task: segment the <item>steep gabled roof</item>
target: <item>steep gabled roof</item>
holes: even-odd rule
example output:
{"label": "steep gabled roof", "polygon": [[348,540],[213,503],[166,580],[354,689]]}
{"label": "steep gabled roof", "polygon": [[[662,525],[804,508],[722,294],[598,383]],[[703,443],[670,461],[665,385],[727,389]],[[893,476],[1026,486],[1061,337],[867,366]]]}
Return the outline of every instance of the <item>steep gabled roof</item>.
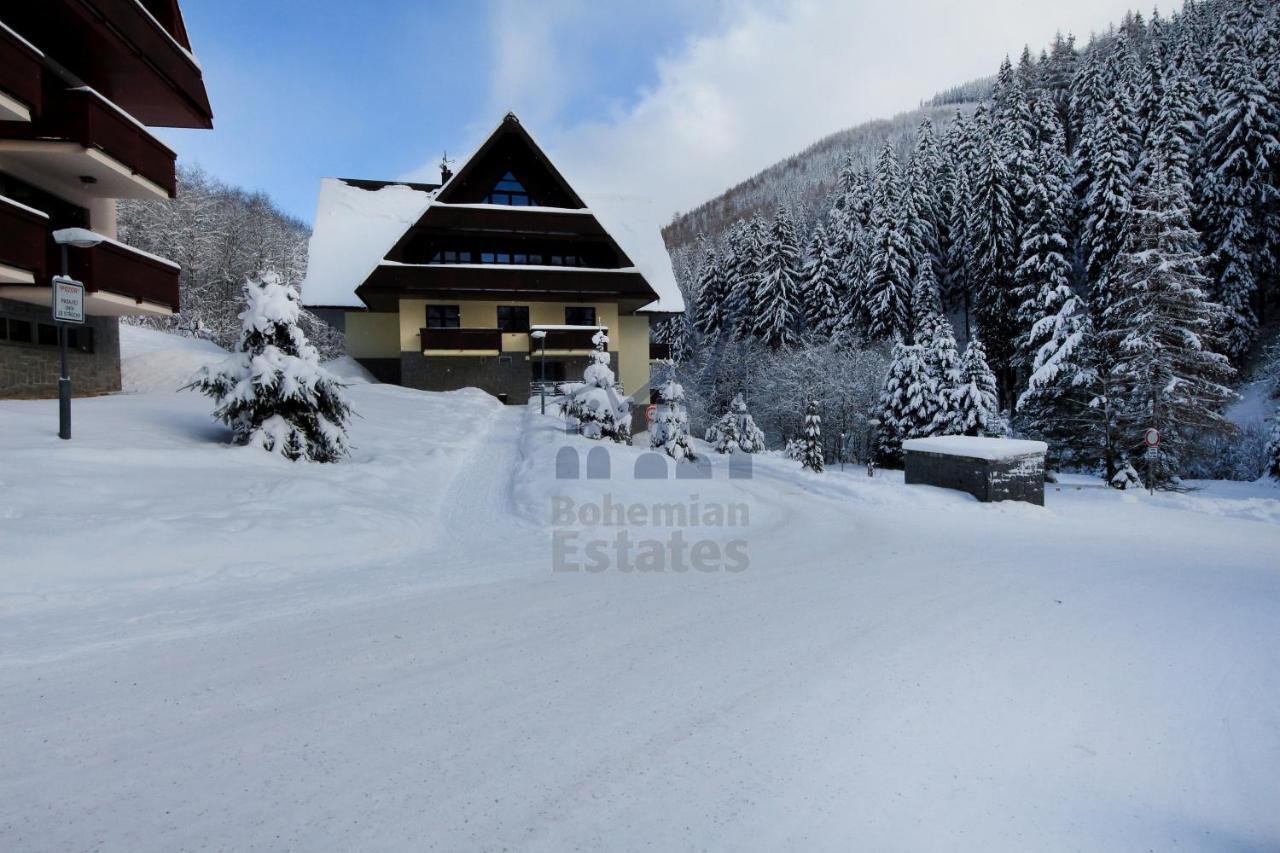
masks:
{"label": "steep gabled roof", "polygon": [[[683,305],[660,233],[660,223],[646,214],[642,222],[631,217],[640,212],[632,200],[611,196],[606,210],[590,209],[515,116],[509,113],[452,177],[441,186],[349,180],[323,179],[302,295],[306,306],[364,308],[364,302],[356,292],[382,266],[390,266],[393,249],[418,225],[431,222],[432,210],[492,209],[525,215],[580,216],[593,220],[625,265],[618,272],[630,271],[645,292],[656,298],[641,311],[682,311]],[[482,203],[486,194],[510,167],[513,157],[518,158],[521,180],[529,184],[537,199],[552,198],[558,206],[511,207]],[[518,265],[502,265],[499,269],[520,270]]]}

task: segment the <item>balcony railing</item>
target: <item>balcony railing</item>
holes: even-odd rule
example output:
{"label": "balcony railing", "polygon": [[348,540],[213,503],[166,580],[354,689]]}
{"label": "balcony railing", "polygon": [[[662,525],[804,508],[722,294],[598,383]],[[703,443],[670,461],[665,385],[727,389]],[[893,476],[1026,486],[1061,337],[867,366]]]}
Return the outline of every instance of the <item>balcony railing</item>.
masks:
{"label": "balcony railing", "polygon": [[0,195],[0,264],[30,271],[38,282],[45,279],[46,245],[48,238],[48,219]]}
{"label": "balcony railing", "polygon": [[40,53],[5,27],[0,24],[0,89],[24,104],[34,116],[39,114],[42,101],[41,83],[43,62]]}
{"label": "balcony railing", "polygon": [[668,343],[659,343],[650,341],[649,346],[649,360],[663,360],[671,358],[672,346]]}
{"label": "balcony railing", "polygon": [[488,351],[502,351],[502,332],[498,329],[472,328],[421,328],[420,335],[423,350]]}
{"label": "balcony railing", "polygon": [[80,88],[45,92],[44,112],[38,120],[28,124],[8,123],[0,135],[7,138],[72,141],[86,148],[99,150],[128,167],[132,172],[159,186],[171,197],[176,194],[175,153],[91,89]]}
{"label": "balcony railing", "polygon": [[[69,249],[68,260],[71,277],[83,282],[90,293],[102,291],[167,307],[176,312],[179,308],[179,268],[118,243],[105,241],[91,249]],[[52,271],[61,271],[60,248],[49,238],[47,268]]]}
{"label": "balcony railing", "polygon": [[[598,332],[598,327],[586,327],[570,329],[562,328],[550,328],[533,326],[531,330],[545,332],[546,350],[594,350],[593,336]],[[539,352],[542,348],[542,341],[530,336],[530,352]]]}

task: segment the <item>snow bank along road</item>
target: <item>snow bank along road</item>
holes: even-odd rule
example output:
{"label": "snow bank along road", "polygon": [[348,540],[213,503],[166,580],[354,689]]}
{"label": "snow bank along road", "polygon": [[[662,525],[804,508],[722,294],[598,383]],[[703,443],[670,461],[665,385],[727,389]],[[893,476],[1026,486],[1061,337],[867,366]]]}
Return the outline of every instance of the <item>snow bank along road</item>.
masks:
{"label": "snow bank along road", "polygon": [[[1268,486],[1215,484],[1193,495],[1146,497],[1096,490],[1050,491],[1047,507],[978,504],[966,496],[838,470],[816,478],[783,459],[759,459],[751,480],[729,480],[719,458],[711,481],[634,481],[635,450],[613,449],[611,480],[555,480],[556,449],[596,445],[560,434],[554,422],[469,392],[441,395],[364,384],[353,388],[355,458],[339,466],[293,465],[222,445],[201,397],[160,392],[76,401],[76,439],[58,443],[53,402],[0,403],[0,846],[2,850],[495,850],[1256,851],[1280,849],[1280,493]],[[742,537],[750,563],[742,571],[552,572],[552,500],[598,506],[607,493],[616,504],[745,505],[750,524],[685,531],[718,547]],[[648,524],[631,532],[665,541],[672,530]]]}

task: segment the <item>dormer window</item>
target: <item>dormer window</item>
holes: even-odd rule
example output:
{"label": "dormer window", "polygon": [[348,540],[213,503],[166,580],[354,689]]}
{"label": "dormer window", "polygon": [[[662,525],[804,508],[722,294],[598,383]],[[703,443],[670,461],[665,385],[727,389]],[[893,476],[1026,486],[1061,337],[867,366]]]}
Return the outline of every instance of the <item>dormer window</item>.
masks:
{"label": "dormer window", "polygon": [[528,206],[536,204],[526,189],[511,172],[507,172],[485,199],[485,203],[515,206]]}

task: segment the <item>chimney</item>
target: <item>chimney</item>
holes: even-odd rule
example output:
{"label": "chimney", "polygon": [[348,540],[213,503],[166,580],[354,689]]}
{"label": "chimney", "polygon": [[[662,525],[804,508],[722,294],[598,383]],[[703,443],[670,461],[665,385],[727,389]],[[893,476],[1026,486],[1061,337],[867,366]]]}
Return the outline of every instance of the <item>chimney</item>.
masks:
{"label": "chimney", "polygon": [[440,163],[441,183],[443,185],[449,181],[453,174],[450,168],[451,162],[447,156],[447,150],[443,155]]}

